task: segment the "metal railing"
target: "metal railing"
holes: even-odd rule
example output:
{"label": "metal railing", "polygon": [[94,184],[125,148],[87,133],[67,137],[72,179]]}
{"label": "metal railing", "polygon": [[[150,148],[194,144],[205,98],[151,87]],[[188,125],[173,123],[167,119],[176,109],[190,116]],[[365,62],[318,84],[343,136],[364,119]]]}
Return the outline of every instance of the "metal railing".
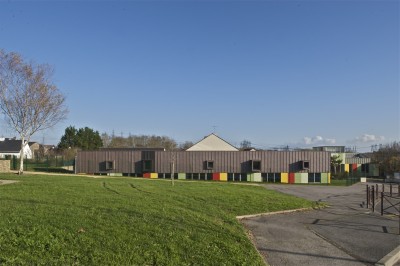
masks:
{"label": "metal railing", "polygon": [[383,215],[393,215],[399,217],[399,235],[400,233],[400,184],[377,184],[373,185],[366,185],[366,207],[372,209],[372,212],[375,212],[375,208],[378,203],[380,203],[380,213],[383,217]]}

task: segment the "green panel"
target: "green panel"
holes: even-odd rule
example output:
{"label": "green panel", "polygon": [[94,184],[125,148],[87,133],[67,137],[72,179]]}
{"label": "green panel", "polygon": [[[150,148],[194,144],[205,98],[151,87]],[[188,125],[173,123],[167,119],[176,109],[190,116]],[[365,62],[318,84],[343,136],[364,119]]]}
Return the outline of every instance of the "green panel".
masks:
{"label": "green panel", "polygon": [[327,184],[328,182],[328,173],[321,173],[321,183],[323,184]]}
{"label": "green panel", "polygon": [[178,173],[178,179],[186,179],[186,173]]}
{"label": "green panel", "polygon": [[247,181],[250,182],[254,182],[254,174],[247,174]]}
{"label": "green panel", "polygon": [[295,173],[295,183],[301,183],[301,173]]}

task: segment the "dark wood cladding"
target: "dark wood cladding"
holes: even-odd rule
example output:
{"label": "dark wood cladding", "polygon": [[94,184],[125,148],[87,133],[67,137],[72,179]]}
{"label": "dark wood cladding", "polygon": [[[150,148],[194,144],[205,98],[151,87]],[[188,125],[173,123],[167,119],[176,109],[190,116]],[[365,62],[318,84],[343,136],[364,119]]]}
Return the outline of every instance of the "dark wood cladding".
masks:
{"label": "dark wood cladding", "polygon": [[[161,151],[144,151],[122,150],[101,150],[97,151],[83,151],[78,153],[76,164],[76,173],[131,173],[142,174],[142,170],[143,160],[152,160],[154,172],[159,173],[170,173],[172,158],[174,158],[175,173],[211,173],[215,172],[230,173],[248,173],[252,172],[251,161],[261,161],[261,169],[257,172],[268,173],[296,172],[325,173],[330,172],[330,153],[323,151],[179,151],[175,152]],[[107,161],[114,161],[114,169],[106,171],[102,171],[101,164]],[[213,169],[206,169],[205,161],[213,161]],[[303,161],[309,161],[309,169],[303,169]]]}

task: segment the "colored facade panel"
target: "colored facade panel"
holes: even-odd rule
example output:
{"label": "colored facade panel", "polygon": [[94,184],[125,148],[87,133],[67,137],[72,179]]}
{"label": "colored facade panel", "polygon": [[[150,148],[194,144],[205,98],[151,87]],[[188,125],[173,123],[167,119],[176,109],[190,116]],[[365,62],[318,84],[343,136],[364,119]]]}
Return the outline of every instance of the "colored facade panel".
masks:
{"label": "colored facade panel", "polygon": [[357,164],[351,164],[352,173],[356,173],[357,171]]}
{"label": "colored facade panel", "polygon": [[289,180],[288,178],[289,182],[287,183],[291,184],[295,183],[295,173],[289,173]]}
{"label": "colored facade panel", "polygon": [[110,173],[107,175],[117,177],[122,177],[123,176],[122,173]]}
{"label": "colored facade panel", "polygon": [[330,185],[331,181],[331,173],[328,173],[328,182]]}
{"label": "colored facade panel", "polygon": [[350,170],[350,165],[349,164],[345,164],[345,169],[344,170],[345,172],[349,172]]}
{"label": "colored facade panel", "polygon": [[262,178],[261,173],[254,173],[253,176],[253,182],[262,182]]}
{"label": "colored facade panel", "polygon": [[186,173],[178,173],[178,179],[182,180],[186,179]]}
{"label": "colored facade panel", "polygon": [[212,179],[215,181],[219,181],[220,179],[220,174],[218,173],[213,173]]}
{"label": "colored facade panel", "polygon": [[150,178],[154,179],[158,178],[158,173],[150,173]]}
{"label": "colored facade panel", "polygon": [[281,173],[281,183],[288,183],[289,179],[288,178],[288,173]]}
{"label": "colored facade panel", "polygon": [[228,176],[227,173],[219,173],[220,177],[220,179],[218,180],[223,181],[227,181],[228,180]]}
{"label": "colored facade panel", "polygon": [[328,173],[321,173],[321,183],[323,184],[327,184],[328,182]]}
{"label": "colored facade panel", "polygon": [[301,173],[295,173],[295,183],[297,184],[301,183]]}
{"label": "colored facade panel", "polygon": [[143,173],[143,177],[146,178],[150,178],[151,176],[151,174],[149,173]]}
{"label": "colored facade panel", "polygon": [[254,175],[252,172],[251,174],[247,174],[247,181],[249,182],[253,182],[254,180]]}
{"label": "colored facade panel", "polygon": [[304,183],[302,184],[307,183],[308,183],[308,173],[303,173],[299,174],[301,175],[301,183]]}

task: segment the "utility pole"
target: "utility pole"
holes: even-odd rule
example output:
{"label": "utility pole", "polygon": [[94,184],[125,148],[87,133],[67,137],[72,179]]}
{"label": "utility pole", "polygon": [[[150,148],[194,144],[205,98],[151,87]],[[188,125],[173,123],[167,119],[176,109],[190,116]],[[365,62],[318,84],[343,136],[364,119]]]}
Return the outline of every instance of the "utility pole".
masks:
{"label": "utility pole", "polygon": [[171,152],[171,178],[172,186],[174,186],[174,182],[175,166],[175,153],[173,152]]}

